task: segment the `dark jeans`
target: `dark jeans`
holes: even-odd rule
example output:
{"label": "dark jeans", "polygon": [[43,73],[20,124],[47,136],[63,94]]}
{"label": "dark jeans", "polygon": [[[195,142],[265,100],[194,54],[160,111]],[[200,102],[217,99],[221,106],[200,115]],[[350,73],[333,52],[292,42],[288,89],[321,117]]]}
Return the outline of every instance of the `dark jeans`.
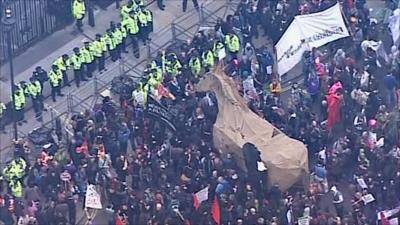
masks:
{"label": "dark jeans", "polygon": [[82,69],[78,69],[80,70],[74,70],[74,78],[76,85],[79,89],[80,86],[80,83],[82,79]]}
{"label": "dark jeans", "polygon": [[43,100],[41,96],[37,96],[36,98],[32,98],[32,102],[35,114],[36,114],[36,119],[41,119],[42,115],[43,107]]}
{"label": "dark jeans", "polygon": [[[187,6],[187,4],[188,0],[183,0],[183,12],[186,12]],[[200,10],[199,9],[198,1],[196,0],[192,0],[194,6],[196,10]]]}
{"label": "dark jeans", "polygon": [[98,69],[100,71],[104,70],[105,68],[105,58],[104,53],[101,57],[97,57]]}
{"label": "dark jeans", "polygon": [[23,108],[19,110],[15,110],[14,116],[14,120],[15,122],[19,122],[25,120],[24,117],[24,108]]}
{"label": "dark jeans", "polygon": [[131,41],[132,43],[133,53],[136,58],[140,58],[140,54],[137,38],[138,35],[136,34],[130,34]]}
{"label": "dark jeans", "polygon": [[82,22],[84,17],[80,18],[82,19],[76,19],[76,25],[78,29],[78,30],[82,31],[83,22]]}
{"label": "dark jeans", "polygon": [[111,58],[112,61],[115,62],[119,59],[118,51],[117,47],[111,50],[109,50],[109,51]]}
{"label": "dark jeans", "polygon": [[84,63],[85,72],[82,72],[82,80],[86,80],[84,79],[88,78],[92,77],[93,68],[92,63]]}
{"label": "dark jeans", "polygon": [[63,79],[63,86],[70,86],[69,81],[68,75],[66,71],[62,71]]}
{"label": "dark jeans", "polygon": [[61,95],[61,88],[59,84],[58,86],[54,87],[55,86],[50,87],[52,88],[51,91],[52,100],[55,102],[56,100],[56,95]]}
{"label": "dark jeans", "polygon": [[164,9],[164,7],[163,0],[157,0],[157,5],[160,9]]}

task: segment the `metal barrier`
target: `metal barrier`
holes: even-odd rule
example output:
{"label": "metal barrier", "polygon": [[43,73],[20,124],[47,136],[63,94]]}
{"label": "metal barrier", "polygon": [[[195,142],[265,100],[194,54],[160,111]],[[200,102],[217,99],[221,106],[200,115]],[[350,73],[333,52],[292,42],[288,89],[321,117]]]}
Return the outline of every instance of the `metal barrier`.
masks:
{"label": "metal barrier", "polygon": [[[71,23],[73,20],[71,13],[65,13],[67,12],[71,12],[71,0],[2,0],[0,6],[0,19],[6,7],[10,7],[16,16],[16,29],[13,30],[11,35],[12,39],[12,49],[13,55],[20,53],[29,47],[34,43],[44,38]],[[6,47],[7,45],[5,37],[6,33],[3,27],[0,30],[0,45],[2,50],[0,52],[0,61],[6,61],[8,56]]]}

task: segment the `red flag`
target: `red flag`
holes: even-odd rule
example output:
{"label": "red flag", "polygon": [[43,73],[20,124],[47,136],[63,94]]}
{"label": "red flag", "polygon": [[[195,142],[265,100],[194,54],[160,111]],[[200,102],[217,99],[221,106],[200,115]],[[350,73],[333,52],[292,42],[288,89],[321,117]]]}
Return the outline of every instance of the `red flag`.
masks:
{"label": "red flag", "polygon": [[390,225],[391,223],[390,222],[385,216],[384,212],[380,212],[381,221],[381,225]]}
{"label": "red flag", "polygon": [[221,224],[221,215],[219,203],[218,199],[215,195],[214,200],[212,206],[212,216],[215,222],[219,225]]}

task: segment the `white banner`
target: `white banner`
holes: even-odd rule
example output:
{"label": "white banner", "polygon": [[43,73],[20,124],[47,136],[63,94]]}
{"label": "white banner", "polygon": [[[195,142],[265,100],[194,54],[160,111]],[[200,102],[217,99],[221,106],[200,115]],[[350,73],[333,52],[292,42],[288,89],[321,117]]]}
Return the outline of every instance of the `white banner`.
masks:
{"label": "white banner", "polygon": [[336,40],[350,36],[347,28],[344,22],[340,8],[340,4],[338,2],[337,4],[323,11],[316,13],[296,16],[295,18],[300,26],[301,31],[304,36],[303,38],[308,45],[309,50],[315,47],[319,47]]}
{"label": "white banner", "polygon": [[293,68],[301,59],[304,52],[308,49],[306,45],[302,42],[303,36],[297,21],[296,22],[296,18],[290,25],[277,44],[275,45],[277,57],[277,66],[278,66],[277,70],[279,75],[283,75]]}
{"label": "white banner", "polygon": [[315,47],[319,47],[338,39],[350,36],[347,28],[345,25],[340,8],[340,4],[339,3],[321,12],[305,15],[297,15],[277,44],[275,45],[277,53],[278,74],[282,75],[290,70],[300,61],[302,56],[305,51],[310,51]]}
{"label": "white banner", "polygon": [[97,191],[94,185],[88,185],[85,198],[85,207],[87,208],[98,209],[102,209],[102,206],[100,194]]}

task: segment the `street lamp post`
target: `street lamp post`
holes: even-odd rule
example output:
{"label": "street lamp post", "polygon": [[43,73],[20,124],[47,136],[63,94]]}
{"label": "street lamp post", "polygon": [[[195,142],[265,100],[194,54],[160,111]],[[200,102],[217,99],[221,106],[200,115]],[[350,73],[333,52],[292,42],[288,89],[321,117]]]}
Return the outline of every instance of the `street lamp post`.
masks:
{"label": "street lamp post", "polygon": [[7,37],[7,47],[10,67],[11,91],[12,100],[11,107],[13,113],[12,115],[14,131],[14,139],[17,140],[18,138],[17,122],[14,118],[15,106],[15,94],[14,96],[15,90],[14,73],[13,62],[12,49],[11,34],[13,29],[16,22],[15,18],[13,15],[12,9],[6,6],[4,15],[2,19],[1,18],[1,23],[3,26],[3,31],[8,33],[7,34],[6,39]]}

